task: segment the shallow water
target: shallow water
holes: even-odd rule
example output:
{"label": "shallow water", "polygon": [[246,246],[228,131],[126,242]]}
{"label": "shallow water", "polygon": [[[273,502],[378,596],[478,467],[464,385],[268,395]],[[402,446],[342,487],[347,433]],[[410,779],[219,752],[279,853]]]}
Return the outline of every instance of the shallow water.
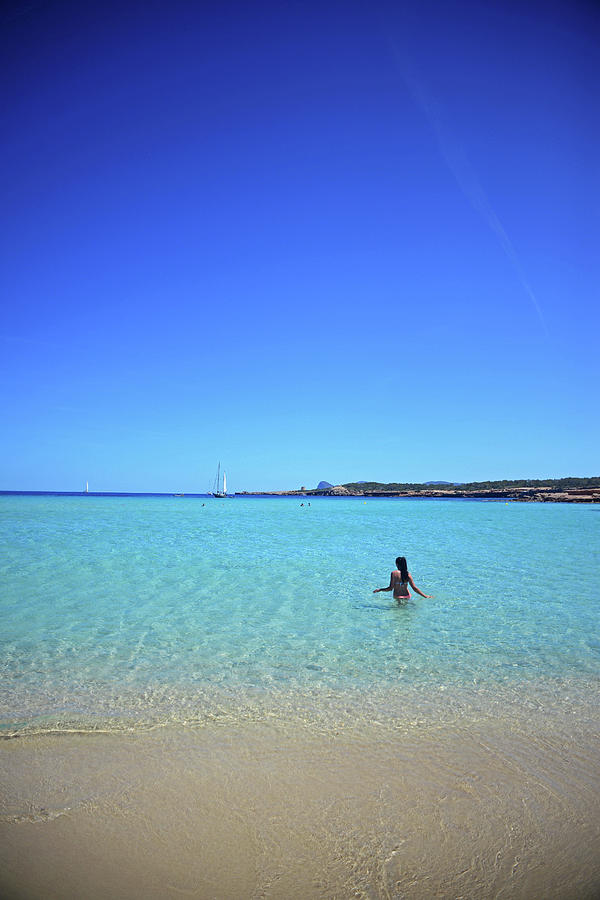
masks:
{"label": "shallow water", "polygon": [[[0,718],[6,731],[134,726],[166,721],[201,721],[205,718],[300,714],[305,719],[414,719],[478,705],[483,708],[519,695],[526,713],[568,703],[592,708],[600,670],[598,579],[600,520],[598,507],[583,505],[414,500],[313,499],[309,508],[296,499],[233,499],[50,497],[0,497],[2,596]],[[406,554],[415,582],[435,599],[414,598],[400,608],[388,593],[372,594],[372,588],[387,585],[396,555]]]}

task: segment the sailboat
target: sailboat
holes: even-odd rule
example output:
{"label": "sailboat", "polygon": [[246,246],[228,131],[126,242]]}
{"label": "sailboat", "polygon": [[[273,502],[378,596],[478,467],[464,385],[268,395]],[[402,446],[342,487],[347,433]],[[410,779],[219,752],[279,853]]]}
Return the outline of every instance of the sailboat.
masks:
{"label": "sailboat", "polygon": [[223,474],[223,486],[221,491],[220,487],[221,483],[220,468],[220,463],[219,461],[217,474],[213,491],[212,492],[212,496],[216,498],[227,498],[227,493],[226,474],[224,470]]}

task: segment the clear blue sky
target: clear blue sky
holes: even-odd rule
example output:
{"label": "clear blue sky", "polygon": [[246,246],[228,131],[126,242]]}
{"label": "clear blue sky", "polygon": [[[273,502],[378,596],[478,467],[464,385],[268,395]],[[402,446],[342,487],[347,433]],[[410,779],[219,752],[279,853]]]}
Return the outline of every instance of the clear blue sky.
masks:
{"label": "clear blue sky", "polygon": [[2,256],[0,489],[97,489],[204,491],[222,461],[232,490],[292,488],[319,482],[457,480],[600,474],[598,397],[600,234],[599,14],[595,3],[451,2],[336,3],[44,2],[25,0],[2,6]]}

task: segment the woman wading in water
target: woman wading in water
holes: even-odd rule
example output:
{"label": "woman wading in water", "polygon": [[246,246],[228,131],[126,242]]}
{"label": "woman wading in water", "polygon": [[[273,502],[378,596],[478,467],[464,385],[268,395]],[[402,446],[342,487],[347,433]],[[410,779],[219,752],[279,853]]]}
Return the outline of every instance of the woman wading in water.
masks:
{"label": "woman wading in water", "polygon": [[372,593],[383,592],[393,590],[394,599],[400,602],[407,600],[411,597],[408,587],[409,585],[420,595],[425,598],[432,598],[433,595],[425,595],[415,584],[410,573],[407,568],[407,563],[405,557],[398,557],[396,560],[397,569],[391,573],[389,587],[376,589]]}

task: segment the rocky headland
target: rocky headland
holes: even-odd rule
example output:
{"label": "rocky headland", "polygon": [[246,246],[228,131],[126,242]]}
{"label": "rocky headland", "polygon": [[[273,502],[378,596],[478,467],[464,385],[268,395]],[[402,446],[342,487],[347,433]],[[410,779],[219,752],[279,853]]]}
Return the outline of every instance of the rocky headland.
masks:
{"label": "rocky headland", "polygon": [[600,477],[591,479],[568,479],[568,481],[592,482],[583,486],[566,486],[562,483],[567,479],[557,480],[555,484],[539,484],[509,486],[475,485],[426,484],[397,489],[383,485],[368,483],[361,484],[355,483],[324,486],[311,489],[304,489],[264,492],[241,492],[242,495],[263,496],[286,496],[309,497],[330,496],[341,497],[390,498],[472,499],[521,502],[550,502],[593,503],[600,502]]}

